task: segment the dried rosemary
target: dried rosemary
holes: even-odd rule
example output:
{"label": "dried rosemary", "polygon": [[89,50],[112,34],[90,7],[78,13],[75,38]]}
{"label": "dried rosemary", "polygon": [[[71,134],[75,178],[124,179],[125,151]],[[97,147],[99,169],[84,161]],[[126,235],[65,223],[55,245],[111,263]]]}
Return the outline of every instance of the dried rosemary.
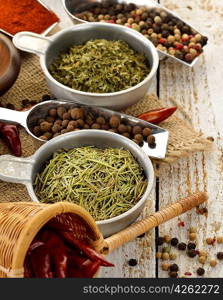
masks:
{"label": "dried rosemary", "polygon": [[129,47],[127,43],[123,41],[116,41],[101,39],[97,39],[95,40],[91,40],[82,45],[76,45],[69,48],[67,52],[60,54],[58,58],[50,65],[49,70],[52,76],[61,83],[74,89],[86,92],[97,93],[108,93],[115,92],[127,89],[139,83],[149,74],[150,70],[145,55],[141,53],[138,53]]}
{"label": "dried rosemary", "polygon": [[66,151],[54,153],[53,157],[47,163],[43,169],[37,176],[34,185],[35,192],[41,202],[53,203],[59,201],[70,201],[83,207],[97,220],[105,220],[119,215],[125,212],[135,205],[143,195],[147,185],[147,181],[143,170],[136,160],[129,151],[122,149],[116,149],[110,148],[104,149],[100,149],[88,146],[73,149]]}

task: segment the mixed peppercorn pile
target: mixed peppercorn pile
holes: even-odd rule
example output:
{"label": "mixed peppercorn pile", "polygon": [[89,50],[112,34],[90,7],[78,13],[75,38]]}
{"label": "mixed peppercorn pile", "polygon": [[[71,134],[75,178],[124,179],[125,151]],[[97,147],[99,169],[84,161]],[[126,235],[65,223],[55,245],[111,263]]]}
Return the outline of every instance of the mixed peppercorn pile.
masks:
{"label": "mixed peppercorn pile", "polygon": [[108,0],[103,0],[105,1],[91,3],[90,6],[86,7],[81,6],[79,10],[77,8],[74,16],[85,21],[92,22],[107,22],[107,23],[123,25],[136,30],[141,33],[155,45],[159,50],[186,62],[190,63],[203,52],[203,48],[207,43],[208,38],[202,35],[182,21],[165,10],[159,7],[150,7],[138,6],[133,3],[128,4],[124,3],[120,3]]}
{"label": "mixed peppercorn pile", "polygon": [[100,266],[109,267],[115,266],[113,264],[104,259],[104,257],[93,249],[89,244],[87,240],[81,240],[76,238],[73,233],[73,226],[69,226],[66,222],[66,218],[64,215],[60,215],[60,219],[64,220],[63,224],[55,217],[48,222],[38,233],[32,242],[26,256],[24,266],[24,278],[65,278],[69,277],[80,278],[92,278],[98,270]]}

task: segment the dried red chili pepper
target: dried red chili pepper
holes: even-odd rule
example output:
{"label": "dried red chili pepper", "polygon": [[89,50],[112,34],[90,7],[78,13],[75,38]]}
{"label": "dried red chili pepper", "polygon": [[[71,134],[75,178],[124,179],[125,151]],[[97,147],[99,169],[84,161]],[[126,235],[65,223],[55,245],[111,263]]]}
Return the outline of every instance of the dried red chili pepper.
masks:
{"label": "dried red chili pepper", "polygon": [[37,248],[31,252],[30,257],[31,263],[35,277],[40,278],[53,278],[53,276],[50,263],[50,256],[49,249],[48,249],[44,246],[42,246]]}
{"label": "dried red chili pepper", "polygon": [[51,233],[51,238],[46,242],[46,246],[47,246],[49,250],[55,265],[56,277],[59,278],[66,278],[67,269],[67,265],[68,257],[67,252],[65,246],[63,242],[58,235],[52,232]]}
{"label": "dried red chili pepper", "polygon": [[178,227],[184,227],[185,225],[186,224],[182,221],[181,220],[178,224]]}
{"label": "dried red chili pepper", "polygon": [[43,246],[45,244],[43,242],[36,240],[38,241],[34,241],[30,246],[28,252],[28,254],[31,254],[32,251],[39,247]]}
{"label": "dried red chili pepper", "polygon": [[15,125],[3,124],[5,123],[0,122],[0,133],[3,138],[6,142],[12,151],[15,156],[21,156],[22,154],[21,147],[21,143],[17,126]]}
{"label": "dried red chili pepper", "polygon": [[63,238],[70,244],[81,250],[86,256],[95,261],[100,260],[102,266],[106,266],[111,267],[115,265],[111,263],[104,259],[104,257],[91,248],[83,242],[76,239],[75,238],[70,232],[64,232],[62,231],[60,232]]}
{"label": "dried red chili pepper", "polygon": [[162,108],[151,110],[137,116],[137,118],[144,120],[153,124],[158,124],[163,121],[167,119],[169,117],[176,111],[177,107],[170,107],[168,108]]}
{"label": "dried red chili pepper", "polygon": [[87,278],[92,278],[98,270],[101,264],[101,262],[99,259],[98,261],[94,261],[90,263],[92,264],[87,265],[86,270],[85,268],[84,276]]}
{"label": "dried red chili pepper", "polygon": [[32,278],[34,277],[34,273],[32,267],[30,259],[31,258],[27,255],[25,259],[24,266],[24,277],[27,278]]}

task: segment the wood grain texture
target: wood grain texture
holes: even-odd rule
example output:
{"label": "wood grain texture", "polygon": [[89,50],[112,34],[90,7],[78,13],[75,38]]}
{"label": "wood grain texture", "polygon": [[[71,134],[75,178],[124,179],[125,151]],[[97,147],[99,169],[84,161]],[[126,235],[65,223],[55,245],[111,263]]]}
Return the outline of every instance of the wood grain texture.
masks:
{"label": "wood grain texture", "polygon": [[[149,277],[155,277],[155,249],[154,245],[155,233],[154,229],[143,238],[135,240],[126,244],[118,249],[108,256],[108,259],[115,264],[115,268],[105,268],[100,271],[99,277],[109,278],[120,277],[120,278],[125,277],[127,278],[140,277],[144,278]],[[67,15],[63,9],[61,1],[55,0],[45,0],[44,2],[60,17],[61,21],[59,24],[59,28],[61,29],[69,27],[73,25],[72,21]],[[143,212],[140,218],[145,217],[149,215],[155,211],[155,204],[156,200],[155,189],[155,183],[154,188],[148,200],[148,203]],[[157,88],[157,82],[155,77],[148,93],[156,94]],[[134,267],[130,267],[128,264],[128,260],[132,258],[138,260],[138,265]]]}
{"label": "wood grain texture", "polygon": [[[209,196],[208,209],[208,218],[202,215],[198,215],[194,209],[179,219],[185,221],[185,227],[177,227],[179,220],[173,220],[159,227],[160,235],[167,234],[178,237],[183,242],[188,242],[188,228],[193,225],[198,229],[197,240],[198,248],[208,251],[210,258],[216,258],[216,254],[222,247],[221,245],[211,246],[206,245],[205,241],[207,237],[221,236],[223,232],[222,220],[223,212],[223,175],[222,171],[223,141],[222,137],[223,131],[223,107],[221,103],[223,95],[222,87],[222,64],[223,38],[222,34],[223,16],[223,5],[222,1],[214,0],[182,1],[184,0],[161,0],[161,4],[171,9],[201,32],[209,37],[209,44],[196,65],[191,69],[174,62],[170,59],[163,61],[160,66],[160,96],[168,104],[172,103],[171,98],[175,99],[174,103],[182,107],[185,113],[179,114],[184,118],[198,131],[202,132],[205,136],[214,138],[215,142],[215,150],[211,153],[196,153],[185,159],[181,159],[179,163],[160,169],[159,197],[160,208],[178,199],[179,195],[185,196],[194,191],[200,190],[207,191]],[[183,276],[185,272],[191,272],[193,277],[197,277],[196,269],[202,266],[196,258],[190,258],[185,255],[185,252],[176,251],[179,255],[177,262],[180,268],[179,276]],[[206,271],[205,277],[223,277],[223,270],[220,263],[213,270],[208,263],[203,266]],[[159,269],[159,277],[167,277],[168,273]]]}

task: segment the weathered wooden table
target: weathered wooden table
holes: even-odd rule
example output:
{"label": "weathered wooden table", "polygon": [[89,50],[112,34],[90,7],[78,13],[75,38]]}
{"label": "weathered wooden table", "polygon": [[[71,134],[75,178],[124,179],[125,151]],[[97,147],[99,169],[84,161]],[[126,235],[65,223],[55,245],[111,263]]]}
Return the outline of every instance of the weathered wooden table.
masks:
{"label": "weathered wooden table", "polygon": [[[215,144],[214,152],[208,153],[195,153],[186,158],[180,159],[177,163],[160,168],[152,194],[142,217],[150,214],[154,211],[163,207],[197,190],[205,191],[209,194],[208,211],[208,217],[197,214],[195,210],[183,215],[180,219],[185,222],[185,227],[178,227],[179,220],[175,219],[150,232],[143,238],[139,238],[125,245],[117,250],[108,257],[116,265],[111,270],[107,269],[100,274],[101,277],[127,277],[168,277],[167,272],[161,270],[160,263],[156,261],[155,255],[156,251],[155,242],[155,236],[167,234],[178,237],[181,242],[188,242],[188,228],[192,226],[196,227],[198,232],[198,249],[204,249],[209,252],[211,257],[215,258],[217,251],[221,251],[222,245],[207,246],[205,242],[206,238],[223,235],[222,219],[223,215],[223,107],[222,103],[223,99],[223,50],[223,2],[218,0],[160,0],[159,2],[176,13],[183,19],[209,37],[209,44],[206,50],[197,63],[192,69],[168,59],[160,62],[159,70],[149,93],[157,94],[163,100],[162,105],[177,105],[182,107],[184,113],[177,112],[180,117],[186,119],[197,131],[201,131],[206,137],[213,137]],[[179,276],[183,276],[185,272],[191,272],[193,277],[197,277],[196,269],[202,266],[196,258],[192,259],[186,256],[185,252],[175,251],[179,254],[176,261],[180,269]],[[61,1],[55,0],[45,0],[45,3],[53,9],[61,19],[60,27],[63,28],[74,25],[63,10]],[[222,263],[218,264],[214,269],[207,264],[203,265],[206,271],[205,277],[223,277]],[[127,261],[132,258],[138,261],[137,266],[130,267]]]}

